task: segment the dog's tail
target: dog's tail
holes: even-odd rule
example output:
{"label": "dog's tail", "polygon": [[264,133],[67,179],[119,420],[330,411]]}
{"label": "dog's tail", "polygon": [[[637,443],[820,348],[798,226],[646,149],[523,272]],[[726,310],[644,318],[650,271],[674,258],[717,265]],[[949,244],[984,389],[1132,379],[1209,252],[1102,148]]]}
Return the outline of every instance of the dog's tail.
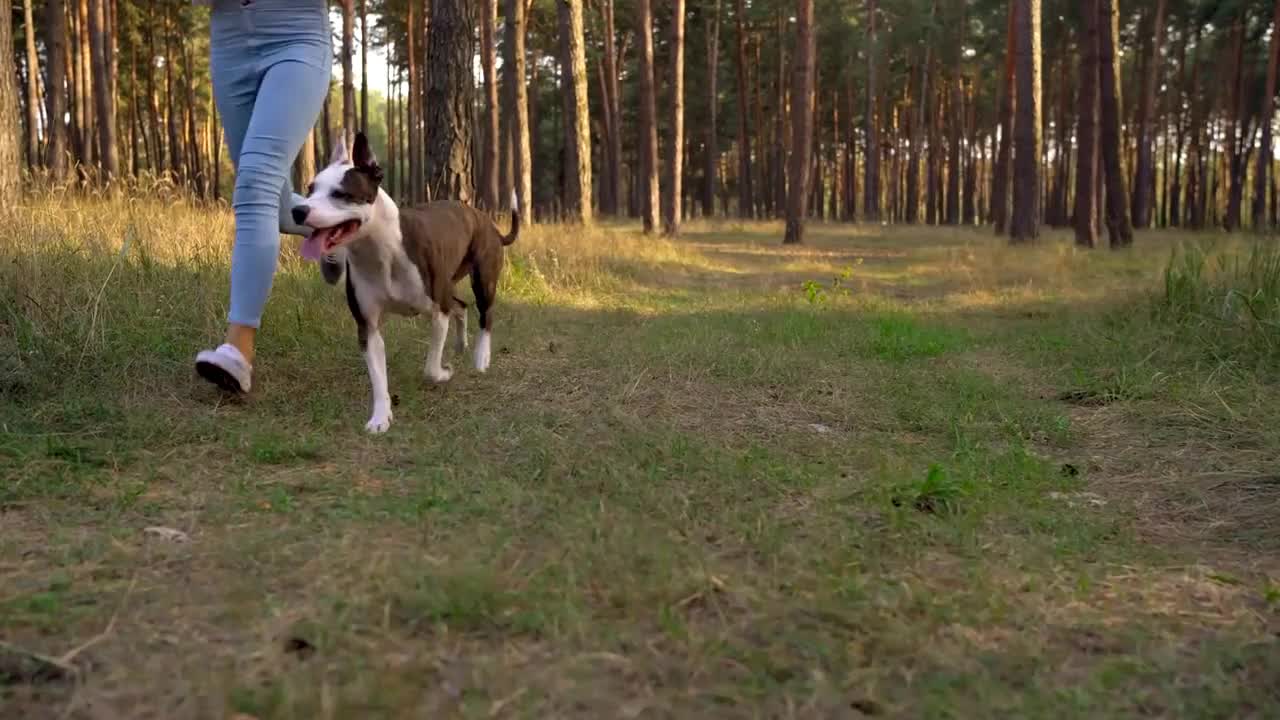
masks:
{"label": "dog's tail", "polygon": [[502,246],[508,246],[514,243],[518,238],[521,222],[519,202],[516,192],[513,190],[511,196],[511,206],[512,210],[511,219],[511,228],[508,234],[500,236]]}

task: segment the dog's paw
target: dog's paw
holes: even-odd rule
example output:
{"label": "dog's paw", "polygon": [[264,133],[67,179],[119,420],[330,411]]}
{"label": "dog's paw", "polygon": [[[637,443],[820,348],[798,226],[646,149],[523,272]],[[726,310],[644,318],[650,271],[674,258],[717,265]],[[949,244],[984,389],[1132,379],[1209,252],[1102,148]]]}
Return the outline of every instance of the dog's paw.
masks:
{"label": "dog's paw", "polygon": [[384,414],[375,414],[368,422],[365,427],[366,431],[371,434],[380,434],[385,432],[389,429],[392,419],[392,414],[388,412]]}
{"label": "dog's paw", "polygon": [[453,371],[451,365],[442,365],[439,369],[428,368],[426,372],[427,379],[436,384],[442,384],[448,382],[453,375]]}

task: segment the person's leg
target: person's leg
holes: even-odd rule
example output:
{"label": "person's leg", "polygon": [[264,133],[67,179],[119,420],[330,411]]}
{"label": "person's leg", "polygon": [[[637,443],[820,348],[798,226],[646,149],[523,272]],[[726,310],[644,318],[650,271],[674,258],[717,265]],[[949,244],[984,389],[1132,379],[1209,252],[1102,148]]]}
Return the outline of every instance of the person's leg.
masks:
{"label": "person's leg", "polygon": [[233,201],[236,219],[236,241],[232,258],[230,323],[248,328],[257,328],[270,290],[278,256],[282,189],[285,185],[290,167],[320,111],[329,83],[329,74],[309,63],[289,60],[272,65],[263,76],[240,154]]}
{"label": "person's leg", "polygon": [[[320,110],[329,82],[329,70],[308,62],[284,61],[271,66],[262,76],[247,124],[240,130],[243,113],[235,112],[227,127],[228,145],[232,147],[237,169],[233,203],[235,214],[236,240],[232,255],[230,309],[225,343],[217,349],[197,355],[197,370],[203,377],[228,390],[245,392],[250,388],[257,327],[270,290],[278,256],[281,210],[291,209],[293,203],[288,181],[289,170]],[[227,105],[240,109],[242,93],[227,91]]]}

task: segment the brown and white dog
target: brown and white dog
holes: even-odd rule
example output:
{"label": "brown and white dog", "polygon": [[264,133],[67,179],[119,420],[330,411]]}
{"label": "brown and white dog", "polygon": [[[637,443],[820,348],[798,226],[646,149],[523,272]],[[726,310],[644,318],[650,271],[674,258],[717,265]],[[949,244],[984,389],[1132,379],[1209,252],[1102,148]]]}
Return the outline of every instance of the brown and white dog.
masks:
{"label": "brown and white dog", "polygon": [[454,296],[455,284],[470,275],[481,327],[474,353],[474,367],[483,373],[490,365],[492,309],[504,260],[504,249],[518,238],[520,218],[514,195],[511,233],[503,236],[488,217],[463,203],[442,201],[401,209],[380,186],[383,175],[363,133],[357,134],[349,155],[344,141],[338,140],[328,167],[319,173],[307,190],[306,203],[292,208],[294,222],[314,229],[301,248],[303,256],[322,261],[322,271],[328,281],[336,284],[345,269],[347,302],[356,324],[359,343],[365,357],[372,386],[372,414],[365,429],[373,434],[387,431],[392,419],[384,343],[380,329],[386,313],[411,316],[430,314],[432,330],[424,375],[434,383],[448,382],[453,370],[442,362],[451,319],[457,326],[456,346],[460,352],[466,348],[466,304]]}

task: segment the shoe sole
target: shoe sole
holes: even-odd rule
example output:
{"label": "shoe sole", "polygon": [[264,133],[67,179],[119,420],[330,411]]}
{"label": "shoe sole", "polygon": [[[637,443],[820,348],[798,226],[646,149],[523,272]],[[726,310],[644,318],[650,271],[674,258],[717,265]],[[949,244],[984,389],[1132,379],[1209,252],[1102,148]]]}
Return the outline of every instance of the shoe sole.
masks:
{"label": "shoe sole", "polygon": [[207,362],[196,362],[196,370],[199,376],[226,392],[241,395],[245,393],[239,382],[227,371],[215,364]]}

